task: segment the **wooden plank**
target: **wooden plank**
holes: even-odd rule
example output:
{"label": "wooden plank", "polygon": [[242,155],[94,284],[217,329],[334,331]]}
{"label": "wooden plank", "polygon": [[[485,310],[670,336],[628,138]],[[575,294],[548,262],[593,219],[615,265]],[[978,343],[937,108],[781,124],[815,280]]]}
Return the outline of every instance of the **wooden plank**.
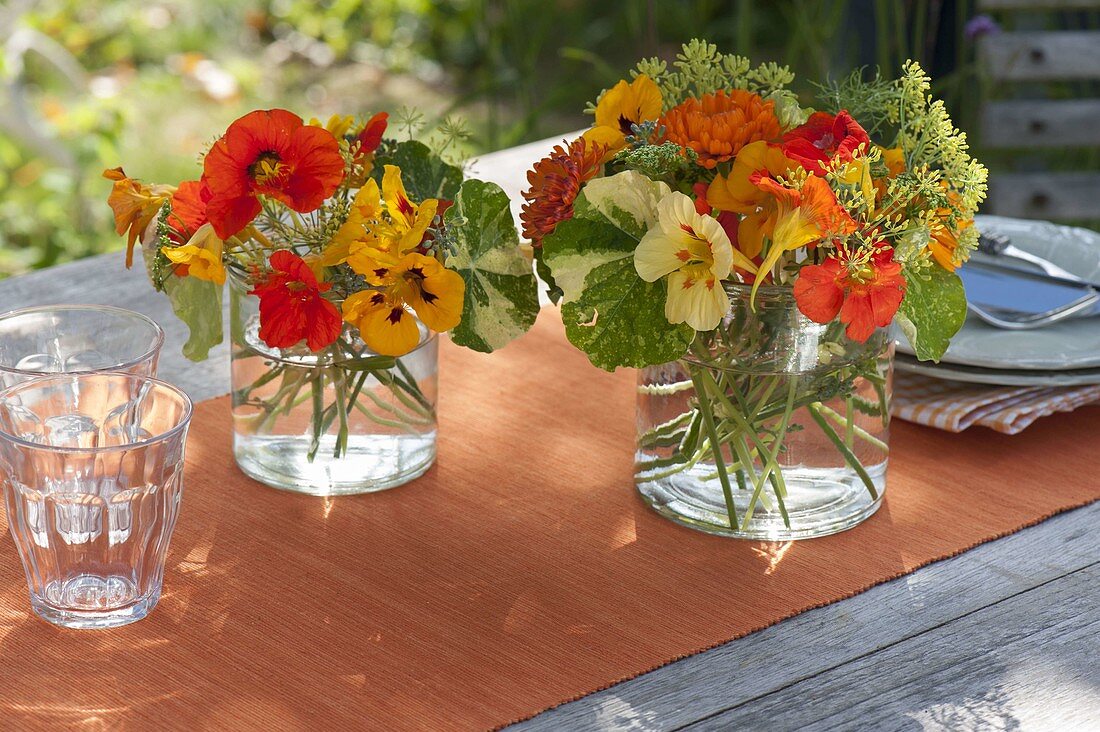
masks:
{"label": "wooden plank", "polygon": [[955,622],[906,639],[870,658],[862,658],[731,709],[687,728],[693,730],[767,729],[814,730],[860,729],[987,730],[1100,730],[1100,692],[1097,660],[1100,656],[1100,611],[1095,592],[1100,579],[1099,562],[984,609]]}
{"label": "wooden plank", "polygon": [[1058,101],[1028,100],[990,102],[984,105],[982,116],[982,147],[1028,148],[1045,147],[1077,147],[1100,146],[1100,99],[1078,99]]}
{"label": "wooden plank", "polygon": [[1095,79],[1100,78],[1100,31],[1044,32],[1003,33],[981,37],[979,47],[984,67],[992,79],[1000,81],[1041,81]]}
{"label": "wooden plank", "polygon": [[999,173],[991,176],[989,202],[984,212],[998,215],[1028,218],[1061,219],[1100,219],[1100,173]]}
{"label": "wooden plank", "polygon": [[978,0],[978,10],[986,12],[1028,10],[1052,11],[1073,10],[1083,10],[1100,8],[1100,0]]}
{"label": "wooden plank", "polygon": [[[1100,504],[1092,504],[872,589],[855,597],[798,615],[774,626],[545,713],[513,728],[524,732],[569,729],[674,729],[804,682],[802,701],[819,699],[815,679],[831,670],[865,658],[872,674],[889,675],[897,660],[882,651],[913,637],[927,637],[922,653],[933,656],[951,652],[950,644],[971,645],[991,629],[979,626],[968,629],[976,638],[927,636],[929,631],[954,624],[976,612],[1025,595],[1029,590],[1094,564],[1100,556],[1100,537],[1095,528],[1100,520]],[[725,729],[785,729],[760,715],[750,723]],[[943,699],[936,687],[921,687],[923,703],[928,707]],[[895,729],[903,725],[852,725],[864,729]],[[1100,715],[1100,699],[1086,700],[1093,713]],[[670,622],[690,622],[690,618],[670,618]],[[874,696],[877,687],[869,686],[864,691]]]}

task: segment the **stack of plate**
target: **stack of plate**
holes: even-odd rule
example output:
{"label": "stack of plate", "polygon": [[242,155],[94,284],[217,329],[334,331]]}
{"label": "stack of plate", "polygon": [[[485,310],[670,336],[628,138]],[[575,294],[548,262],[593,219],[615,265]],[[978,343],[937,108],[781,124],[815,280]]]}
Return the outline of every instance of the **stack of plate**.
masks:
{"label": "stack of plate", "polygon": [[[899,334],[896,367],[899,371],[912,372],[943,379],[984,384],[1020,386],[1070,386],[1100,383],[1100,314],[1062,321],[1036,330],[1004,330],[993,327],[972,316],[952,341],[950,348],[939,364],[917,361],[904,337]],[[1100,282],[1100,233],[1085,229],[1056,225],[1051,223],[982,215],[976,222],[980,229],[1006,236],[1019,248],[1042,257],[1087,280]],[[1026,287],[1026,280],[1013,278],[1013,287]]]}

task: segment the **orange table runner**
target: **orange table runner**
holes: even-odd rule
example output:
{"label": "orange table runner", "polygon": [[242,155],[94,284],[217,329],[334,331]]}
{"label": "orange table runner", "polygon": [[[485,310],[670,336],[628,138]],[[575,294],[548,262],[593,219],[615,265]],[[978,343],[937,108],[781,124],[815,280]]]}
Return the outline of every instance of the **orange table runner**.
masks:
{"label": "orange table runner", "polygon": [[1043,421],[1014,438],[978,429],[957,435],[895,421],[886,504],[869,522],[841,535],[784,546],[721,539],[683,528],[656,516],[637,498],[632,485],[634,372],[602,373],[565,342],[556,311],[547,310],[532,333],[491,358],[447,345],[443,350],[439,464],[417,482],[388,492],[328,501],[271,490],[242,476],[231,459],[229,406],[224,398],[198,405],[190,437],[183,509],[169,554],[164,597],[149,619],[116,631],[62,631],[30,616],[22,570],[9,538],[0,557],[0,714],[6,728],[264,730],[480,728],[506,724],[830,602],[1100,497],[1094,452],[1080,448],[1080,438],[1100,428],[1100,411],[1089,409]]}

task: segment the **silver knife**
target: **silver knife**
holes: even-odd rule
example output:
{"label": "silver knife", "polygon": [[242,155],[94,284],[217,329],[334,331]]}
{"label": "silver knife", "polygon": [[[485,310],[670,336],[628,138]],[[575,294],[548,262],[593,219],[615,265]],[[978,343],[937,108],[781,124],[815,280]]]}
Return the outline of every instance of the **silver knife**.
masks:
{"label": "silver knife", "polygon": [[1039,274],[1026,268],[1014,267],[1009,263],[1004,262],[1003,258],[1010,258],[1030,263],[1042,269],[1046,276],[1041,278],[1066,284],[1083,285],[1096,289],[1100,287],[1095,283],[1089,282],[1042,257],[1023,250],[1013,245],[1008,237],[994,233],[983,233],[979,236],[977,251],[990,257],[1002,260],[995,263],[986,261],[981,263],[994,268],[1002,268],[1022,276]]}

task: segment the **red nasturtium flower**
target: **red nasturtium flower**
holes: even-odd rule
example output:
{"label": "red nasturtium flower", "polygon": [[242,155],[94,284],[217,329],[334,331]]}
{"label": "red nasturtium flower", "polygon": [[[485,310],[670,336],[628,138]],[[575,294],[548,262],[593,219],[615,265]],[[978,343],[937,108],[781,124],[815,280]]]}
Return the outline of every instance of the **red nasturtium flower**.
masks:
{"label": "red nasturtium flower", "polygon": [[180,183],[170,200],[171,214],[167,222],[180,233],[182,237],[181,244],[185,242],[203,225],[208,222],[206,207],[212,195],[208,187],[201,181],[187,181]]}
{"label": "red nasturtium flower", "polygon": [[818,175],[824,175],[828,163],[835,158],[849,163],[860,146],[866,151],[870,144],[868,133],[844,110],[835,115],[817,111],[802,125],[790,131],[783,136],[782,150],[787,157],[798,162],[808,170]]}
{"label": "red nasturtium flower", "polygon": [[321,294],[331,289],[331,284],[319,282],[313,272],[303,258],[287,250],[279,250],[272,254],[269,261],[271,272],[257,283],[250,293],[259,296],[260,326],[259,336],[268,345],[275,348],[290,348],[304,339],[311,351],[318,351],[333,343],[339,337],[342,327],[342,318],[336,306]]}
{"label": "red nasturtium flower", "polygon": [[523,225],[523,235],[537,247],[543,238],[551,233],[561,221],[572,218],[574,202],[583,184],[598,174],[608,149],[607,145],[593,142],[581,137],[564,147],[560,144],[554,148],[550,155],[536,163],[526,175],[531,188],[521,194],[527,202],[523,205],[520,217]]}
{"label": "red nasturtium flower", "polygon": [[379,112],[371,117],[359,133],[356,139],[359,144],[358,155],[364,156],[375,152],[380,145],[388,123],[388,112]]}
{"label": "red nasturtium flower", "polygon": [[795,282],[793,292],[799,310],[809,319],[822,324],[831,322],[839,313],[841,322],[845,324],[847,337],[858,342],[865,342],[877,328],[889,325],[904,298],[906,284],[901,272],[901,265],[893,260],[892,250],[885,249],[874,253],[866,263],[858,264],[842,261],[845,255],[831,256],[819,265],[807,265],[801,269]]}
{"label": "red nasturtium flower", "polygon": [[280,201],[295,211],[308,212],[315,210],[336,190],[344,176],[344,161],[336,138],[324,128],[305,125],[299,117],[284,109],[254,111],[235,121],[205,156],[202,182],[209,187],[211,197],[207,204],[207,213],[218,237],[227,239],[242,230],[262,210],[257,196],[262,194]]}

